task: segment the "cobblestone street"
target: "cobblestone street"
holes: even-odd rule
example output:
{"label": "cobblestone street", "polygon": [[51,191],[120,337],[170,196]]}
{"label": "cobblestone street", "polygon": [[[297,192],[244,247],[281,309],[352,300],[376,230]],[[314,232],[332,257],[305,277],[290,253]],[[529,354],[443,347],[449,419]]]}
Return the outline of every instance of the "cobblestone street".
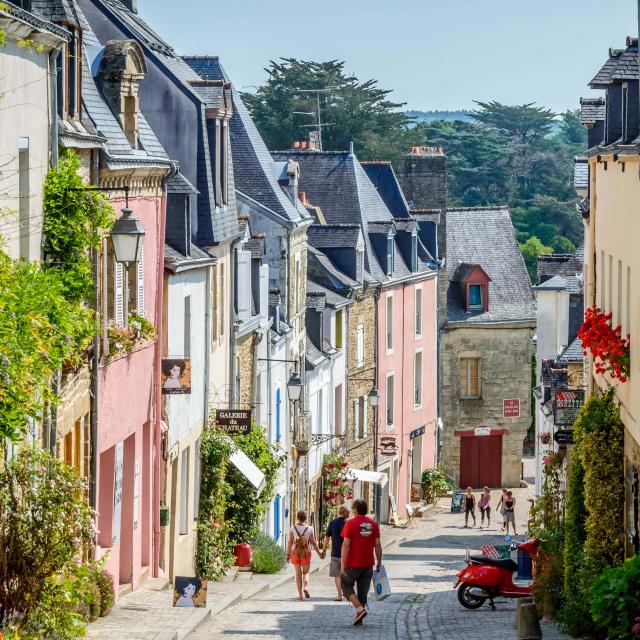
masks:
{"label": "cobblestone street", "polygon": [[[302,603],[295,600],[295,587],[291,582],[241,603],[213,619],[191,636],[194,640],[227,637],[239,640],[264,638],[290,640],[339,640],[349,634],[365,636],[371,640],[396,638],[400,640],[491,638],[495,640],[512,640],[516,636],[513,628],[515,601],[496,600],[497,611],[493,612],[488,605],[476,611],[468,611],[459,606],[453,586],[456,572],[462,567],[465,549],[479,550],[482,544],[502,542],[500,522],[493,522],[490,529],[463,528],[463,515],[449,513],[448,502],[443,501],[412,529],[407,530],[408,538],[386,549],[384,558],[394,594],[382,602],[370,601],[370,613],[361,629],[351,627],[354,611],[346,602],[336,604],[333,583],[326,570],[312,574],[310,587],[311,599]],[[518,494],[518,531],[525,531],[528,490],[519,490]],[[562,638],[551,625],[544,625],[544,638]]]}

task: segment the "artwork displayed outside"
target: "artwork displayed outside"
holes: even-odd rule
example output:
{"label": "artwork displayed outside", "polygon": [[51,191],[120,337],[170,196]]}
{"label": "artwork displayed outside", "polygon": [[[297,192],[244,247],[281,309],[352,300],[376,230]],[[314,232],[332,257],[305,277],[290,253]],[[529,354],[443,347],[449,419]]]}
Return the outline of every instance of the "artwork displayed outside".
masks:
{"label": "artwork displayed outside", "polygon": [[170,395],[191,394],[191,361],[188,359],[162,359],[162,395]]}
{"label": "artwork displayed outside", "polygon": [[203,608],[206,606],[208,581],[195,577],[183,577],[177,576],[174,582],[173,607],[192,607]]}

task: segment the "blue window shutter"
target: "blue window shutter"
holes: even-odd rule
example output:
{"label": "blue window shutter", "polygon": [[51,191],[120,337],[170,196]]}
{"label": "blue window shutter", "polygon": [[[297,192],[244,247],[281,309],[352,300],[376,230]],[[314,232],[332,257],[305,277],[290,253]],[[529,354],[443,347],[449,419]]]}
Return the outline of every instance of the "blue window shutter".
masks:
{"label": "blue window shutter", "polygon": [[279,388],[276,391],[276,443],[279,443],[281,439],[281,392]]}
{"label": "blue window shutter", "polygon": [[274,512],[273,516],[274,520],[274,538],[277,542],[280,537],[280,518],[281,520],[280,513],[280,504],[281,500],[280,495],[276,495],[274,499]]}

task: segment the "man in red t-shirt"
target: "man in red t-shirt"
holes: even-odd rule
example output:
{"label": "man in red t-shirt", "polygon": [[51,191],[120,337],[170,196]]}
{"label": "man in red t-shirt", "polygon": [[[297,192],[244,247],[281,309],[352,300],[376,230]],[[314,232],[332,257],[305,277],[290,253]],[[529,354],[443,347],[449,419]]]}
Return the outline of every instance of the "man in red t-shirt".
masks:
{"label": "man in red t-shirt", "polygon": [[374,557],[374,549],[376,558],[376,571],[380,571],[382,560],[382,551],[379,524],[371,518],[367,517],[368,506],[365,500],[358,499],[353,502],[352,509],[353,517],[346,522],[342,531],[343,541],[341,556],[341,580],[343,593],[356,609],[356,615],[353,624],[360,625],[367,614],[366,603],[373,575]]}

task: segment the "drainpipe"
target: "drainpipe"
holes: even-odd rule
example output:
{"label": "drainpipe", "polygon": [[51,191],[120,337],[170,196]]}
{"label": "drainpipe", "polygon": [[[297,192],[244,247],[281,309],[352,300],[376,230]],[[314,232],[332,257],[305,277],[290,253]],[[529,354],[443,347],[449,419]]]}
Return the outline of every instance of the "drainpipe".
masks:
{"label": "drainpipe", "polygon": [[229,254],[230,266],[228,270],[230,277],[230,286],[225,289],[229,291],[230,298],[229,313],[231,338],[230,351],[230,395],[229,402],[230,408],[236,406],[237,400],[237,390],[236,379],[237,373],[236,369],[237,349],[237,341],[235,328],[236,316],[235,302],[236,280],[235,255],[235,250],[241,239],[237,238],[231,242]]}
{"label": "drainpipe", "polygon": [[[89,500],[91,508],[97,511],[97,497],[98,451],[98,435],[99,413],[98,409],[100,393],[99,382],[99,370],[101,339],[101,331],[102,323],[100,323],[93,337],[93,357],[91,361],[91,369],[90,390],[91,394],[90,433],[90,463]],[[99,264],[101,253],[98,249],[92,249],[92,266],[94,285],[94,294],[93,308],[96,318],[100,318],[100,301]],[[90,181],[93,186],[98,186],[99,166],[99,151],[91,150],[91,168]],[[57,106],[56,108],[56,123],[57,121]]]}
{"label": "drainpipe", "polygon": [[50,126],[51,165],[55,167],[58,167],[58,114],[57,91],[57,64],[56,60],[60,50],[57,48],[49,52],[49,89],[51,97],[50,102],[51,119]]}

